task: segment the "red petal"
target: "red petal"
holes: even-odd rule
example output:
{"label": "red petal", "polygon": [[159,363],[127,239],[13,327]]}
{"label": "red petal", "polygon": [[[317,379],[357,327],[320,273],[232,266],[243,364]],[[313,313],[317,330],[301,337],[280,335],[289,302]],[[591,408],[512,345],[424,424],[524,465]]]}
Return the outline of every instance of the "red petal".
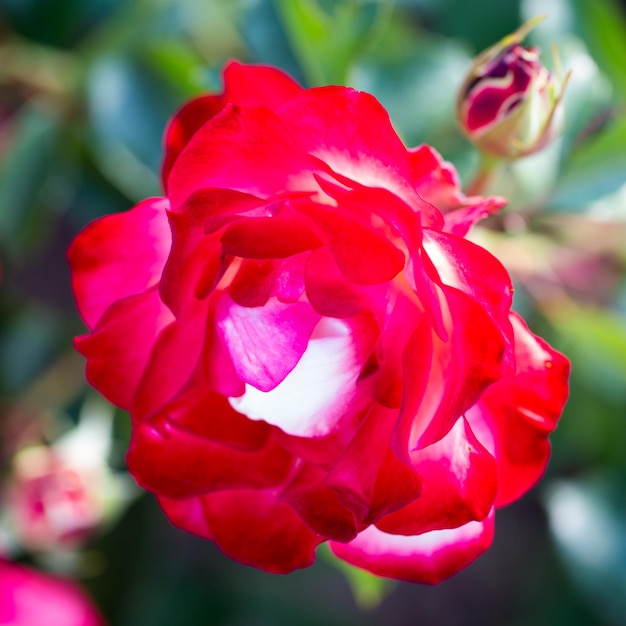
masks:
{"label": "red petal", "polygon": [[169,174],[177,157],[193,136],[207,121],[219,113],[227,103],[222,95],[203,95],[188,102],[174,115],[166,130],[164,140],[165,156],[162,168],[162,180],[164,188],[167,192]]}
{"label": "red petal", "polygon": [[309,202],[298,204],[297,208],[307,215],[319,229],[320,235],[328,244],[338,266],[347,279],[361,285],[371,285],[391,280],[395,276],[404,268],[405,260],[404,254],[391,241],[384,232],[368,225],[369,215],[365,215],[360,219],[343,210],[341,204],[336,207]]}
{"label": "red petal", "polygon": [[150,199],[142,202],[127,212],[106,216],[91,223],[77,236],[67,253],[72,271],[72,284],[79,311],[88,326],[94,328],[101,316],[113,302],[143,292],[158,283],[171,246],[171,235],[166,213],[169,202],[165,199]]}
{"label": "red petal", "polygon": [[161,284],[161,291],[164,302],[177,314],[181,306],[190,299],[206,296],[211,290],[225,265],[218,233],[206,233],[206,225],[209,220],[225,218],[256,209],[264,203],[262,199],[233,190],[208,188],[198,190],[179,208],[178,212],[169,214],[173,236],[172,249],[164,269]]}
{"label": "red petal", "polygon": [[555,427],[568,395],[569,361],[545,342],[532,334],[519,316],[512,314],[511,319],[515,333],[516,372],[514,378],[504,380],[488,389],[476,407],[467,415],[478,437],[483,429],[477,419],[482,420],[489,432],[487,437],[493,440],[498,467],[499,483],[497,506],[503,506],[517,499],[537,482],[545,470],[550,451],[548,435]]}
{"label": "red petal", "polygon": [[213,536],[208,526],[205,518],[202,504],[202,500],[200,496],[178,499],[168,498],[164,496],[158,496],[158,501],[164,512],[172,524],[181,529],[206,539],[213,539]]}
{"label": "red petal", "polygon": [[243,105],[262,105],[269,108],[273,108],[298,95],[303,90],[290,76],[278,69],[270,66],[256,65],[245,65],[236,61],[232,61],[226,65],[224,72],[225,97],[228,102]]}
{"label": "red petal", "polygon": [[287,573],[296,569],[310,566],[315,560],[315,548],[324,539],[311,531],[302,521],[296,512],[287,504],[278,500],[274,494],[267,491],[245,490],[216,492],[202,498],[205,516],[217,545],[228,556],[247,565],[251,565],[272,573]]}
{"label": "red petal", "polygon": [[178,210],[191,194],[200,189],[220,187],[232,189],[265,197],[275,196],[286,191],[315,191],[319,188],[312,174],[327,169],[324,164],[304,152],[297,146],[279,118],[271,110],[261,107],[243,107],[228,105],[223,111],[198,130],[177,159],[170,174],[168,192],[174,212]]}
{"label": "red petal", "polygon": [[431,444],[445,436],[459,417],[473,405],[488,386],[501,377],[504,342],[498,328],[480,305],[460,291],[448,287],[443,287],[451,317],[450,338],[445,342],[433,333],[430,342],[426,334],[408,342],[403,364],[406,381],[420,374],[419,385],[406,384],[400,418],[396,435],[399,446],[405,446],[407,441],[410,450],[419,449]]}
{"label": "red petal", "polygon": [[314,532],[341,542],[349,541],[357,535],[357,523],[354,515],[342,505],[335,490],[327,486],[324,482],[327,471],[310,464],[304,464],[295,478],[281,495],[281,499],[292,506],[305,522]]}
{"label": "red petal", "polygon": [[343,87],[332,86],[306,90],[277,109],[279,115],[302,149],[326,162],[334,171],[367,187],[376,187],[388,189],[412,206],[417,205],[418,211],[422,204],[411,183],[411,174],[408,152],[394,130],[383,106],[371,95]]}
{"label": "red petal", "polygon": [[347,544],[330,542],[330,546],[335,555],[353,565],[367,570],[376,575],[421,583],[436,584],[456,573],[471,563],[491,545],[494,533],[494,513],[481,522],[474,521],[455,529],[437,530],[414,536],[393,535],[384,533],[373,526],[361,532],[356,539]]}
{"label": "red petal", "polygon": [[443,439],[421,450],[411,453],[411,460],[424,485],[418,498],[403,508],[387,515],[375,524],[379,529],[387,533],[407,535],[416,535],[433,530],[459,527],[471,521],[481,521],[488,515],[493,506],[498,486],[496,461],[477,439],[464,418],[460,418],[455,425]]}
{"label": "red petal", "polygon": [[326,484],[336,490],[342,503],[356,514],[359,520],[365,523],[371,523],[386,513],[405,506],[419,495],[421,487],[421,480],[413,468],[394,454],[389,447],[389,443],[398,412],[374,407],[363,423],[342,455],[329,473]]}
{"label": "red petal", "polygon": [[318,237],[313,233],[308,224],[302,217],[283,212],[273,217],[243,217],[232,222],[226,229],[221,239],[223,249],[226,254],[246,258],[263,259],[272,258],[276,259],[291,256],[304,251],[319,247],[321,243]]}
{"label": "red petal", "polygon": [[120,300],[109,307],[91,334],[76,338],[75,343],[76,349],[87,358],[86,374],[87,380],[109,400],[123,409],[130,409],[136,389],[158,336],[162,329],[174,320],[173,316],[160,299],[158,290],[154,287],[146,292]]}
{"label": "red petal", "polygon": [[222,489],[247,487],[258,488],[277,485],[285,479],[291,465],[292,457],[272,439],[263,447],[257,450],[247,451],[218,443],[197,435],[180,427],[168,417],[160,416],[149,421],[135,423],[127,456],[128,469],[140,486],[161,495],[173,498],[184,498]]}

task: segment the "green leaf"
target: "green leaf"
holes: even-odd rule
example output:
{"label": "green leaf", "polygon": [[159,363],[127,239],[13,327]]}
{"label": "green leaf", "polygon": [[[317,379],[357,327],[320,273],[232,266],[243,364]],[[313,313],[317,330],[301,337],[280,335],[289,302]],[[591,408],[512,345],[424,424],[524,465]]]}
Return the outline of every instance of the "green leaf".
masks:
{"label": "green leaf", "polygon": [[[375,5],[368,6],[354,1],[344,0],[334,3],[330,12],[326,12],[316,0],[301,0],[297,2],[290,0],[276,0],[277,9],[284,23],[287,34],[295,53],[300,61],[309,83],[313,85],[334,84],[345,84],[350,66],[365,42],[368,35],[375,26],[380,13]],[[385,7],[383,2],[379,7]]]}
{"label": "green leaf", "polygon": [[356,605],[363,610],[376,609],[382,602],[396,586],[396,581],[390,579],[378,577],[364,570],[352,566],[342,560],[336,558],[328,548],[324,546],[319,549],[319,555],[323,557],[325,561],[332,565],[344,575],[352,591]]}
{"label": "green leaf", "polygon": [[579,29],[588,46],[593,57],[612,82],[619,100],[626,98],[626,15],[617,3],[612,0],[571,0],[577,20]]}
{"label": "green leaf", "polygon": [[0,164],[0,241],[10,254],[17,254],[24,251],[24,247],[40,233],[45,221],[44,211],[49,202],[45,202],[48,181],[55,164],[55,158],[60,131],[57,120],[42,110],[26,105],[15,122],[15,138],[6,151]]}
{"label": "green leaf", "polygon": [[597,134],[573,147],[571,154],[563,166],[563,171],[550,204],[553,210],[584,212],[592,202],[617,191],[626,184],[626,126],[626,115],[610,122]]}

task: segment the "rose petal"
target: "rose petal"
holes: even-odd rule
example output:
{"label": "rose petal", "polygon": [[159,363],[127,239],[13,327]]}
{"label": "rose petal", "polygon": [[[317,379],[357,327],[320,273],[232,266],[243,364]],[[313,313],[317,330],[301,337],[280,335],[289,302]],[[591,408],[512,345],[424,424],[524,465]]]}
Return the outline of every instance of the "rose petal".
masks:
{"label": "rose petal", "polygon": [[392,127],[388,114],[379,102],[371,95],[342,87],[331,86],[305,90],[278,108],[277,112],[302,149],[327,163],[335,172],[368,187],[388,189],[412,206],[416,203],[418,209],[422,204],[410,181],[411,175],[408,152]]}
{"label": "rose petal", "polygon": [[[388,444],[397,419],[397,412],[375,406],[366,418],[340,458],[329,473],[325,482],[338,493],[340,501],[354,513],[360,521],[366,524],[374,522],[383,515],[404,506],[419,496],[422,481],[409,462],[395,455]],[[403,457],[408,460],[408,450]]]}
{"label": "rose petal", "polygon": [[256,106],[244,107],[229,105],[197,131],[176,160],[170,174],[168,192],[173,211],[177,211],[190,195],[199,189],[219,187],[232,189],[264,197],[270,197],[288,191],[316,191],[318,187],[312,172],[321,172],[328,169],[323,163],[302,151],[295,143],[278,116],[267,108]]}
{"label": "rose petal", "polygon": [[468,418],[479,438],[486,431],[484,437],[486,447],[491,441],[498,464],[499,487],[496,506],[504,506],[517,499],[535,484],[544,472],[550,452],[548,436],[555,427],[568,395],[569,361],[545,342],[532,334],[519,316],[512,314],[511,319],[515,333],[516,372],[514,378],[504,380],[488,389],[479,402],[468,414]]}
{"label": "rose petal", "polygon": [[310,464],[304,464],[281,496],[282,500],[291,505],[309,527],[315,532],[328,538],[343,542],[352,540],[357,535],[357,522],[353,513],[342,505],[336,491],[325,484],[324,480],[327,472],[323,469]]}
{"label": "rose petal", "polygon": [[321,317],[306,302],[282,303],[276,299],[271,299],[262,307],[242,307],[227,297],[221,297],[217,312],[217,325],[220,330],[233,362],[235,369],[240,377],[248,386],[262,392],[267,392],[277,387],[294,368],[304,354],[312,332]]}
{"label": "rose petal", "polygon": [[237,410],[253,420],[263,420],[280,428],[288,434],[301,437],[313,437],[324,436],[334,429],[342,417],[346,419],[360,411],[366,398],[359,393],[355,384],[367,355],[371,349],[377,334],[376,326],[367,317],[349,322],[324,318],[314,330],[305,352],[296,366],[277,387],[268,392],[264,392],[250,385],[246,385],[246,391],[242,396],[230,399],[231,405]]}
{"label": "rose petal", "polygon": [[69,248],[68,257],[72,271],[72,285],[79,311],[88,327],[93,328],[110,305],[118,300],[141,293],[158,283],[171,245],[171,235],[166,213],[169,206],[167,199],[158,198],[145,200],[127,212],[102,217],[88,225],[77,237]]}
{"label": "rose petal", "polygon": [[174,319],[171,313],[163,303],[155,286],[146,292],[120,300],[111,305],[104,314],[91,334],[76,338],[75,343],[76,349],[87,358],[86,375],[88,382],[99,390],[108,400],[124,409],[130,409],[134,395],[159,333]]}
{"label": "rose petal", "polygon": [[416,471],[422,479],[422,490],[418,498],[403,508],[388,514],[375,524],[379,529],[387,533],[407,535],[418,535],[428,531],[459,527],[471,521],[481,521],[488,515],[493,506],[498,487],[496,461],[480,443],[464,418],[460,418],[455,425],[443,439],[425,448],[411,453],[411,460]]}
{"label": "rose petal", "polygon": [[205,516],[215,541],[219,548],[230,557],[247,565],[251,565],[272,573],[287,573],[296,569],[310,566],[315,558],[315,548],[323,539],[308,528],[293,509],[287,504],[278,500],[274,494],[268,491],[248,490],[227,490],[207,495],[202,498]]}
{"label": "rose petal", "polygon": [[437,530],[414,536],[408,536],[387,534],[372,526],[361,532],[354,540],[347,544],[338,543],[333,541],[328,544],[335,555],[353,565],[367,570],[376,575],[429,584],[436,584],[451,576],[471,563],[491,545],[494,533],[494,512],[481,522],[474,521],[455,529]]}
{"label": "rose petal", "polygon": [[185,498],[213,491],[232,488],[261,488],[277,485],[286,479],[293,458],[272,438],[261,449],[247,451],[218,443],[184,429],[162,414],[149,421],[138,422],[134,425],[127,457],[128,469],[141,487],[170,498]]}

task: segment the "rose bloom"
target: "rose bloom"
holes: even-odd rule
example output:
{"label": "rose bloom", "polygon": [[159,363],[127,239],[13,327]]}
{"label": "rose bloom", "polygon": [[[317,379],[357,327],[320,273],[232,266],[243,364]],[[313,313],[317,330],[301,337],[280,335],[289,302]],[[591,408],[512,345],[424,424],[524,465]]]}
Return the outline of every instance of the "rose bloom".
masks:
{"label": "rose bloom", "polygon": [[224,553],[243,563],[281,574],[313,563],[317,546],[326,540],[337,557],[379,575],[432,583],[454,574],[483,552],[492,541],[495,508],[512,502],[538,481],[549,455],[548,435],[555,425],[567,396],[568,361],[531,333],[521,319],[510,311],[512,290],[508,274],[492,254],[463,238],[473,223],[502,206],[502,199],[463,196],[454,169],[427,145],[408,151],[395,133],[384,109],[372,95],[337,86],[304,90],[279,70],[231,63],[226,68],[224,94],[200,96],[182,108],[167,128],[163,177],[166,196],[145,200],[128,212],[97,219],[78,236],[69,252],[76,303],[91,333],[76,339],[77,349],[87,357],[87,379],[115,404],[130,411],[133,427],[127,466],[139,484],[154,493],[173,524],[215,542]]}
{"label": "rose bloom", "polygon": [[68,580],[53,577],[30,568],[0,560],[0,626],[103,626],[104,622],[83,591],[76,585]]}

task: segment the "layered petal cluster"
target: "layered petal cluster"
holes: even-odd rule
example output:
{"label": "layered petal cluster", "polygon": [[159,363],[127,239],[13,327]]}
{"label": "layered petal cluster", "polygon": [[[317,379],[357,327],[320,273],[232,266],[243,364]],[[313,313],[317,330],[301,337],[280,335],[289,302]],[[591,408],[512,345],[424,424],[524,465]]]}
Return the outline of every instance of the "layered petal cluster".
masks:
{"label": "layered petal cluster", "polygon": [[235,560],[275,573],[311,565],[318,544],[327,540],[337,557],[384,576],[433,583],[453,574],[485,550],[492,540],[495,507],[515,499],[538,479],[548,459],[547,434],[554,428],[567,395],[568,361],[534,336],[510,310],[512,290],[508,273],[491,254],[464,238],[472,224],[503,206],[502,199],[463,196],[454,169],[429,146],[408,150],[395,133],[385,110],[373,96],[340,86],[304,90],[277,69],[232,63],[224,69],[224,94],[203,96],[184,106],[168,127],[163,175],[164,197],[146,200],[128,212],[97,219],[80,234],[69,251],[76,301],[90,332],[76,340],[77,349],[87,357],[87,379],[113,403],[130,411],[133,427],[127,467],[140,485],[156,494],[167,516],[177,526],[209,539]]}

